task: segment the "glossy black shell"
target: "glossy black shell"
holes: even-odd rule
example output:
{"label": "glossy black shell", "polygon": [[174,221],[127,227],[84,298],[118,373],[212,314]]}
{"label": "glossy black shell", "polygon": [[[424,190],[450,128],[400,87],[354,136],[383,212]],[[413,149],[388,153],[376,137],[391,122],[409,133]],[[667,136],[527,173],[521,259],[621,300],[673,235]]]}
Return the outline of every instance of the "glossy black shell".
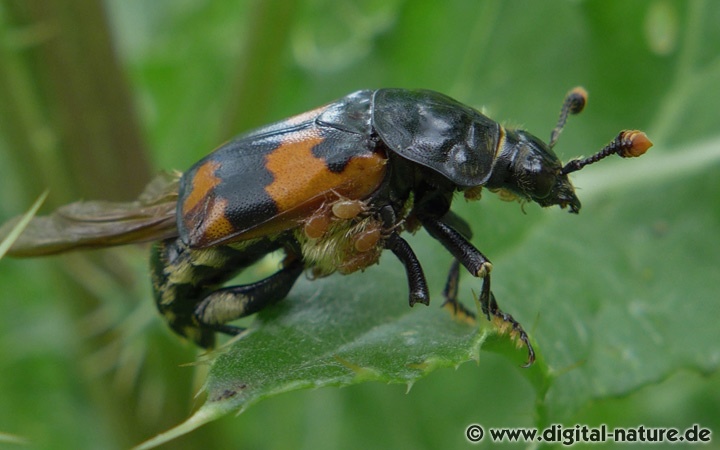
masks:
{"label": "glossy black shell", "polygon": [[479,186],[485,184],[491,175],[500,133],[500,125],[479,112],[444,95],[433,91],[425,90],[381,89],[374,93],[372,118],[374,127],[380,137],[392,151],[406,159],[434,170],[447,178],[459,187]]}

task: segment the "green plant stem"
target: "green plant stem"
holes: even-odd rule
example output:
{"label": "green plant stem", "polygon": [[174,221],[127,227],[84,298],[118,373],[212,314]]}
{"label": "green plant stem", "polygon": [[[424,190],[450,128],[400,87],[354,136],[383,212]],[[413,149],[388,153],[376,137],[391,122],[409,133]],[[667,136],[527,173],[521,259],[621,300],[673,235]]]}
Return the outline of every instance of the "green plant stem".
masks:
{"label": "green plant stem", "polygon": [[244,37],[245,45],[234,76],[235,84],[231,86],[225,115],[226,119],[224,127],[221,131],[221,136],[229,136],[263,123],[273,95],[275,85],[284,68],[285,54],[297,6],[297,0],[258,0],[252,5],[247,33]]}
{"label": "green plant stem", "polygon": [[[26,113],[18,115],[18,120],[27,120],[19,130],[24,130],[25,139],[18,137],[12,140],[13,145],[27,145],[43,130],[49,129],[57,145],[44,146],[45,153],[36,154],[36,159],[56,158],[68,173],[67,192],[58,193],[53,189],[53,197],[90,197],[114,200],[129,199],[137,195],[150,178],[151,171],[142,135],[127,84],[113,48],[104,10],[101,3],[76,0],[49,2],[39,0],[9,1],[7,11],[9,25],[18,29],[27,28],[45,30],[41,37],[30,46],[15,49],[34,81],[35,92],[27,92],[22,99]],[[38,146],[32,146],[13,149],[18,152],[34,152]],[[24,180],[28,183],[37,183],[37,179]],[[46,154],[49,150],[57,153],[53,156]]]}

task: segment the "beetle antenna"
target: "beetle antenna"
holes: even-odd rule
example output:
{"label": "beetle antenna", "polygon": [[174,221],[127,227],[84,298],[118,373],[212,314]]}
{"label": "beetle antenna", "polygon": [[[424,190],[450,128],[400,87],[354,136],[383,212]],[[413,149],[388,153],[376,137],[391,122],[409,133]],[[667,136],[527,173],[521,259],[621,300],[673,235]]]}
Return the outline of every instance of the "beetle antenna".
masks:
{"label": "beetle antenna", "polygon": [[614,140],[597,153],[589,157],[582,159],[571,160],[563,167],[561,173],[564,175],[581,169],[585,166],[596,162],[604,158],[613,154],[617,154],[622,158],[642,156],[653,144],[644,132],[636,130],[626,130],[621,132]]}
{"label": "beetle antenna", "polygon": [[548,147],[553,148],[557,141],[561,132],[565,125],[569,114],[578,114],[583,110],[587,102],[588,95],[586,90],[581,87],[576,87],[569,91],[564,100],[559,119],[556,126],[552,131]]}

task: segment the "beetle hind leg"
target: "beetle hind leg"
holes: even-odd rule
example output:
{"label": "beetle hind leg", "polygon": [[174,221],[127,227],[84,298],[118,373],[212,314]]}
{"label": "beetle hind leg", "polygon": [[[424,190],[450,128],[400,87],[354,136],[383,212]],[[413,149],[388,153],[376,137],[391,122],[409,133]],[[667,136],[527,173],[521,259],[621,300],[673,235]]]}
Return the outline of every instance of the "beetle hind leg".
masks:
{"label": "beetle hind leg", "polygon": [[297,279],[304,270],[304,266],[301,260],[295,259],[274,274],[264,279],[254,283],[244,285],[227,287],[215,291],[205,297],[197,306],[194,313],[194,317],[200,327],[231,335],[239,334],[244,329],[226,323],[255,313],[285,298]]}

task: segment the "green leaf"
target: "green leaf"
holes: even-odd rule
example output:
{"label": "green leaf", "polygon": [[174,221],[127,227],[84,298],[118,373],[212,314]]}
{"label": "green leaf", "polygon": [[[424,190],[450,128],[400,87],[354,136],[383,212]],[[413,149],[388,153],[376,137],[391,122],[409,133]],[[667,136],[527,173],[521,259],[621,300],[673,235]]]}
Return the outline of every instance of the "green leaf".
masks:
{"label": "green leaf", "polygon": [[549,424],[561,417],[567,417],[592,400],[627,395],[642,386],[665,379],[680,368],[691,368],[707,374],[716,371],[720,363],[720,329],[715,325],[720,309],[716,296],[720,289],[720,269],[712,262],[720,250],[720,240],[702,238],[707,230],[720,228],[720,197],[703,197],[701,210],[691,199],[695,192],[720,192],[720,180],[702,174],[709,167],[720,168],[720,140],[716,139],[674,151],[657,150],[636,163],[607,166],[577,177],[576,184],[581,187],[586,209],[575,219],[548,214],[547,221],[533,230],[502,262],[502,267],[511,267],[522,275],[522,282],[513,282],[506,272],[497,273],[495,287],[501,298],[525,299],[527,306],[517,316],[526,321],[535,319],[534,336],[555,378],[544,398],[540,425]]}
{"label": "green leaf", "polygon": [[[576,218],[556,210],[543,212],[541,221],[517,243],[517,248],[496,259],[494,286],[500,302],[527,326],[533,324],[531,334],[543,358],[525,373],[537,388],[539,425],[546,425],[573,412],[592,399],[629,394],[640,386],[666,378],[675,367],[691,367],[706,373],[718,369],[720,330],[714,325],[720,309],[711,299],[720,288],[717,267],[698,267],[698,263],[720,253],[720,241],[702,242],[694,249],[685,248],[684,236],[703,228],[720,226],[720,198],[705,203],[706,216],[702,221],[690,205],[677,216],[677,203],[695,188],[688,182],[702,165],[720,163],[720,141],[712,141],[681,152],[649,155],[641,162],[611,164],[587,177],[578,177],[588,211]],[[208,401],[196,414],[206,419],[245,409],[257,401],[293,390],[329,386],[344,386],[369,381],[411,384],[435,369],[478,359],[478,350],[488,336],[488,327],[480,329],[453,320],[448,313],[436,307],[409,309],[405,302],[407,290],[400,266],[384,260],[380,267],[352,276],[300,282],[284,303],[260,315],[250,330],[215,359],[206,387]],[[702,300],[692,308],[684,308],[685,300],[680,286],[694,285],[693,297]],[[655,177],[638,177],[633,187],[626,184],[640,165]],[[707,178],[707,191],[720,189],[719,180]],[[430,261],[429,271],[442,269]],[[480,286],[466,277],[465,284]]]}
{"label": "green leaf", "polygon": [[22,437],[10,434],[0,432],[0,443],[13,444],[20,446],[28,445],[28,440]]}
{"label": "green leaf", "polygon": [[[718,177],[710,175],[720,164],[720,142],[711,130],[709,140],[678,143],[677,136],[685,132],[686,115],[696,118],[692,125],[697,137],[710,130],[707,118],[697,113],[698,98],[710,90],[718,70],[716,59],[703,66],[697,58],[697,43],[690,31],[685,37],[674,83],[655,99],[659,103],[649,133],[658,145],[638,161],[607,161],[572,175],[584,208],[578,217],[529,205],[524,218],[517,208],[485,197],[479,205],[456,201],[456,209],[474,225],[476,243],[494,262],[493,287],[502,308],[516,317],[530,334],[540,357],[535,367],[521,371],[534,390],[533,424],[538,427],[568,420],[592,402],[636,393],[644,386],[664,380],[683,368],[710,374],[718,369],[720,333],[714,323],[720,312],[715,296],[720,289],[720,273],[715,262],[720,243],[707,237],[720,228],[720,207],[717,194],[699,197],[698,193],[720,193]],[[206,386],[207,402],[195,413],[206,421],[234,411],[243,411],[260,400],[293,390],[330,386],[346,386],[366,381],[411,384],[434,369],[479,359],[478,350],[502,348],[505,355],[513,354],[505,339],[487,339],[488,327],[469,331],[436,307],[448,264],[444,251],[422,234],[412,242],[430,278],[435,304],[429,308],[406,308],[404,272],[388,257],[365,274],[299,283],[284,303],[258,317],[250,331],[214,360]],[[610,99],[591,100],[585,117],[573,120],[557,147],[560,154],[574,146],[589,154],[588,143],[596,142],[593,117],[613,117],[631,128],[637,120],[622,116],[650,114],[651,102],[637,103],[658,88],[632,71],[605,71],[602,81],[585,76]],[[638,48],[627,48],[619,55],[601,51],[606,36],[591,31],[612,28],[612,15],[587,2],[588,47],[598,46],[592,65],[598,68],[629,64],[634,56],[661,70],[658,61]],[[536,85],[519,93],[506,86],[501,99],[484,99],[492,105],[522,105],[523,112],[509,115],[520,118],[542,116],[532,108],[548,109],[547,95]],[[666,53],[676,44],[672,22],[679,20],[668,4],[648,11],[646,27],[647,39],[670,39],[654,46]],[[454,49],[405,30],[405,45],[441,61]],[[493,74],[513,76],[520,67],[517,59],[498,57],[480,80],[493,80]],[[549,34],[533,50],[535,57],[526,61],[528,68],[560,45],[561,36]],[[469,304],[480,284],[467,276],[462,281],[462,300]],[[520,29],[529,16],[504,10],[519,21],[513,29]],[[498,11],[489,6],[479,25],[491,20]],[[698,20],[699,6],[688,13],[688,24]],[[467,90],[467,79],[458,79],[456,90]],[[485,30],[470,35],[482,42]],[[611,45],[618,49],[628,44],[617,40]],[[512,40],[502,49],[512,51]],[[513,362],[522,362],[516,350]]]}
{"label": "green leaf", "polygon": [[[638,161],[609,160],[572,175],[584,208],[579,216],[501,202],[488,193],[478,204],[455,201],[454,208],[472,223],[475,244],[494,262],[493,287],[501,306],[525,326],[540,357],[536,366],[520,370],[525,354],[506,339],[453,321],[438,307],[449,260],[447,252],[421,232],[410,240],[428,274],[433,304],[408,308],[403,272],[390,254],[366,274],[300,282],[286,303],[257,317],[248,335],[195,365],[194,349],[171,334],[154,311],[142,253],[112,252],[109,266],[116,268],[119,254],[134,262],[133,277],[65,259],[55,265],[97,294],[90,300],[77,294],[48,262],[3,260],[0,275],[1,336],[0,419],[4,431],[31,437],[38,448],[124,448],[192,416],[184,425],[148,444],[174,438],[202,424],[208,425],[171,443],[176,448],[468,448],[463,432],[468,423],[526,428],[550,423],[676,426],[699,424],[719,430],[720,376],[717,353],[719,196],[718,145],[720,10],[715,2],[667,0],[501,1],[298,1],[277,22],[263,0],[239,2],[185,0],[169,2],[104,2],[119,54],[158,170],[185,169],[235,132],[301,112],[360,88],[397,87],[436,89],[482,110],[504,125],[519,126],[547,139],[564,92],[581,83],[591,95],[585,112],[571,119],[555,150],[563,160],[596,151],[622,128],[644,129],[657,145]],[[69,94],[74,90],[61,70],[34,71],[55,60],[44,44],[60,42],[64,34],[54,21],[23,21],[24,1],[0,9],[4,64],[0,64],[0,154],[3,221],[26,209],[26,202],[46,186],[56,193],[70,173],[65,162],[63,122],[90,136],[98,132],[96,113],[67,116],[41,88],[50,84]],[[417,321],[429,337],[446,336],[451,349],[439,348],[440,360],[398,345]],[[480,284],[465,273],[461,282],[461,298],[469,306]],[[385,349],[369,340],[373,329],[399,332]],[[480,344],[479,360],[414,381],[432,368],[474,359]],[[102,77],[102,67],[82,64],[84,77]],[[300,367],[295,385],[291,373],[273,373],[282,364]],[[91,146],[86,153],[103,162],[106,147]],[[294,312],[309,322],[305,328],[291,327]],[[331,319],[318,329],[310,313]],[[300,389],[325,383],[346,389]],[[269,333],[284,323],[289,337]],[[62,1],[55,8],[65,13],[74,2]],[[65,39],[72,54],[88,55]],[[34,143],[41,152],[28,152],[22,142]],[[133,329],[134,339],[111,340]],[[243,282],[263,276],[248,269]],[[192,397],[203,383],[206,399]],[[408,359],[386,362],[385,353]],[[339,342],[325,347],[316,337]],[[438,366],[414,364],[429,358]],[[71,34],[91,37],[84,28]],[[302,365],[300,359],[326,364]],[[245,408],[239,419],[229,413]],[[129,313],[136,301],[145,306]]]}
{"label": "green leaf", "polygon": [[155,445],[176,434],[174,431],[186,432],[199,425],[233,411],[242,411],[258,401],[292,390],[330,386],[346,386],[371,381],[406,384],[409,390],[415,381],[438,368],[453,367],[470,360],[477,360],[480,346],[496,330],[458,320],[439,307],[439,298],[432,307],[419,306],[408,308],[407,289],[402,266],[388,262],[351,277],[333,276],[320,280],[301,280],[281,304],[259,314],[249,330],[220,350],[212,366],[206,387],[208,401],[189,421],[151,444]]}

